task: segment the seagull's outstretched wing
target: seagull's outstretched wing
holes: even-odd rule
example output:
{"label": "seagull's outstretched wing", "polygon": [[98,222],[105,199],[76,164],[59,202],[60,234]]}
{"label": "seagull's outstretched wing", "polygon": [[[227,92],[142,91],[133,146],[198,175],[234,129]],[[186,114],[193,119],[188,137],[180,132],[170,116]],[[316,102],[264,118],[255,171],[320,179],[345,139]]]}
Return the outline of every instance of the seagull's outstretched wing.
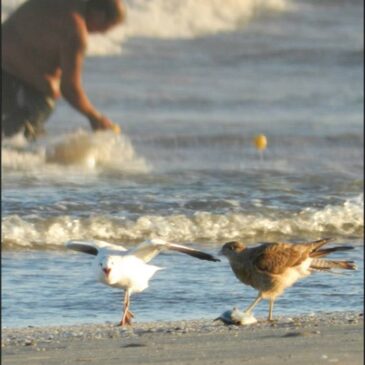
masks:
{"label": "seagull's outstretched wing", "polygon": [[146,263],[150,261],[159,253],[164,250],[169,250],[181,252],[202,260],[213,261],[220,261],[220,260],[209,254],[198,250],[181,245],[176,244],[165,241],[161,239],[151,239],[153,240],[143,242],[135,249],[131,253],[135,256],[146,262]]}
{"label": "seagull's outstretched wing", "polygon": [[104,250],[111,254],[122,254],[127,250],[122,246],[113,244],[103,241],[95,240],[91,241],[77,240],[72,240],[65,243],[65,246],[70,249],[81,252],[89,254],[96,256],[101,251],[99,250]]}

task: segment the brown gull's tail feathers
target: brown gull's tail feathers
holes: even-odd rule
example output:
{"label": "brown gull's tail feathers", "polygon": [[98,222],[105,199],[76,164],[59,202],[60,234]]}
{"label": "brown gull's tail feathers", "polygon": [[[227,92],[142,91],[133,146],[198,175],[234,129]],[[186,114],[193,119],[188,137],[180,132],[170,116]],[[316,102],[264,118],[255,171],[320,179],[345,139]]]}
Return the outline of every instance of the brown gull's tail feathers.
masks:
{"label": "brown gull's tail feathers", "polygon": [[352,261],[348,261],[342,260],[344,261],[336,260],[330,260],[318,259],[314,258],[310,266],[311,269],[323,271],[329,271],[332,269],[338,269],[355,270],[357,269],[356,264]]}
{"label": "brown gull's tail feathers", "polygon": [[310,253],[310,257],[314,258],[317,257],[325,256],[333,252],[341,251],[345,251],[350,250],[355,248],[352,246],[335,246],[337,247],[333,247],[321,249],[317,249],[313,251]]}

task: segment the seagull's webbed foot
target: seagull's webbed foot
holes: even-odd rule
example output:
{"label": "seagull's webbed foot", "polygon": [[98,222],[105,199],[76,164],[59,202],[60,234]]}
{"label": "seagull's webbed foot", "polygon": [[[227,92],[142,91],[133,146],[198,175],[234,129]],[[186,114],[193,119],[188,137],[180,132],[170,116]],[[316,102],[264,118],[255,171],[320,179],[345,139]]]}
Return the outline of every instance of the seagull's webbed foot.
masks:
{"label": "seagull's webbed foot", "polygon": [[126,326],[131,326],[132,324],[132,318],[134,318],[134,314],[131,311],[127,310],[123,316],[122,320],[120,321],[119,326],[123,326],[121,327],[128,325]]}
{"label": "seagull's webbed foot", "polygon": [[128,325],[131,325],[132,321],[132,318],[134,318],[134,314],[130,311],[128,310],[126,314],[126,321]]}

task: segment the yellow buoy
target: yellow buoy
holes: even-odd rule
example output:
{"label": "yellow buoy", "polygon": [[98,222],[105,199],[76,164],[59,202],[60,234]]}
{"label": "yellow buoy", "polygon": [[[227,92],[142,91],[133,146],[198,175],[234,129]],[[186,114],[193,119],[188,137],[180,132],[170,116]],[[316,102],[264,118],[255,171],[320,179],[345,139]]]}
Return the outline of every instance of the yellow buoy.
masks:
{"label": "yellow buoy", "polygon": [[253,142],[257,150],[262,151],[266,149],[267,145],[267,139],[265,135],[261,134],[260,134],[256,136],[255,137],[253,141]]}

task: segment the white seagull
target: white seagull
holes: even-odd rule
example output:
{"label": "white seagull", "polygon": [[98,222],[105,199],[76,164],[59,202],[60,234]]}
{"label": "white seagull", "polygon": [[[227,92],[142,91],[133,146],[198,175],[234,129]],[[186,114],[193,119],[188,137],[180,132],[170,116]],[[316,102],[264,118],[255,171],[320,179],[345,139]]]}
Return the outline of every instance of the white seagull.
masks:
{"label": "white seagull", "polygon": [[97,280],[102,283],[114,287],[124,289],[125,293],[124,298],[124,309],[122,318],[119,325],[122,326],[131,324],[131,320],[134,316],[129,309],[131,293],[140,293],[148,287],[148,282],[157,271],[163,268],[148,264],[157,254],[164,250],[170,250],[184,253],[202,260],[215,261],[221,261],[209,254],[181,245],[168,242],[161,239],[153,239],[148,241],[143,242],[134,249],[128,250],[122,246],[108,243],[103,241],[88,241],[72,240],[65,243],[67,248],[89,254],[94,255],[93,269]]}

